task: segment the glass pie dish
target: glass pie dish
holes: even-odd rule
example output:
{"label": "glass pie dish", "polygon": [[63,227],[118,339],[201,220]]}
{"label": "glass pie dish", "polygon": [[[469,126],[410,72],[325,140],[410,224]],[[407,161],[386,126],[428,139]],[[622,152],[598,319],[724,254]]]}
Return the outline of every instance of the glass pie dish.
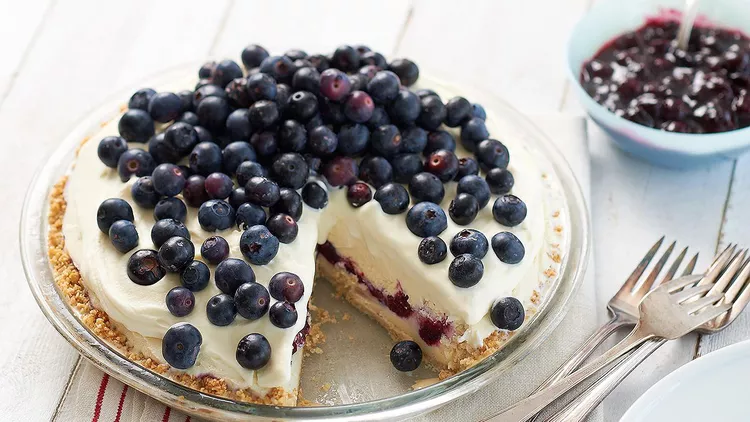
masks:
{"label": "glass pie dish", "polygon": [[[580,187],[563,156],[549,140],[521,114],[501,100],[490,96],[483,90],[462,87],[461,93],[481,103],[500,119],[503,135],[522,139],[534,157],[549,164],[560,180],[570,218],[570,243],[568,252],[563,257],[560,274],[556,281],[547,287],[538,310],[502,349],[467,370],[428,386],[412,391],[405,387],[373,399],[313,407],[285,407],[260,405],[230,400],[196,391],[130,361],[116,349],[88,330],[58,291],[47,252],[49,197],[53,185],[68,172],[80,142],[97,131],[101,123],[118,115],[123,100],[135,89],[123,92],[92,112],[72,130],[40,168],[30,186],[25,199],[20,225],[20,238],[22,261],[29,286],[42,311],[58,331],[80,354],[102,370],[126,384],[174,408],[202,418],[238,421],[249,418],[275,420],[399,420],[430,411],[457,398],[475,391],[495,379],[540,345],[562,319],[584,277],[590,246],[589,220]],[[158,77],[146,81],[139,86],[162,86],[159,81],[184,80],[197,66],[187,65],[162,73]],[[326,366],[314,369],[316,379],[324,380],[342,376]],[[308,375],[303,368],[303,377]]]}

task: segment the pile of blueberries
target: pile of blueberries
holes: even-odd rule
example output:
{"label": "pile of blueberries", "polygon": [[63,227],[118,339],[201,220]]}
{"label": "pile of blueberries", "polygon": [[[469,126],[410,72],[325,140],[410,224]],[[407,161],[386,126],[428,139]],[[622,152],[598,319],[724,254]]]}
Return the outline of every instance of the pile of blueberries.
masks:
{"label": "pile of blueberries", "polygon": [[[295,241],[304,204],[320,210],[328,204],[328,192],[318,177],[332,186],[345,188],[349,203],[357,208],[375,199],[386,214],[406,214],[406,225],[412,233],[423,238],[417,253],[423,263],[434,264],[445,260],[448,248],[438,236],[447,228],[447,216],[440,206],[447,182],[457,181],[457,196],[451,201],[448,214],[458,225],[469,225],[494,194],[500,195],[491,210],[498,223],[513,228],[526,218],[526,204],[509,193],[515,181],[507,169],[510,153],[500,141],[488,137],[484,108],[459,96],[444,102],[433,90],[409,90],[419,77],[419,68],[407,58],[390,61],[365,46],[341,46],[331,55],[311,55],[295,49],[273,57],[261,46],[250,45],[241,52],[244,68],[232,60],[205,63],[198,72],[200,78],[194,89],[175,93],[143,88],[133,94],[118,126],[120,135],[102,138],[97,151],[102,163],[116,170],[123,183],[137,176],[131,190],[133,201],[140,207],[153,208],[155,221],[150,237],[158,250],[143,249],[131,254],[126,273],[135,284],[153,285],[169,272],[180,273],[182,286],[172,289],[166,297],[167,307],[175,316],[189,315],[194,305],[194,292],[206,288],[211,272],[205,263],[195,260],[195,249],[184,224],[188,206],[198,208],[198,220],[204,231],[220,231],[236,226],[243,230],[239,246],[244,257],[252,264],[265,265],[275,257],[281,244]],[[244,260],[228,258],[229,244],[218,235],[207,239],[201,247],[202,258],[215,266],[214,279],[222,293],[210,299],[207,306],[208,319],[215,325],[229,325],[237,314],[255,320],[268,313],[272,323],[281,328],[292,327],[298,319],[294,304],[303,294],[303,283],[292,273],[278,273],[271,281],[268,291],[256,281],[252,268]],[[457,287],[468,288],[480,281],[489,242],[479,230],[464,229],[454,237],[449,246],[453,257],[448,276]],[[139,244],[131,207],[124,199],[106,199],[99,208],[98,225],[121,253],[129,252]],[[163,341],[165,359],[176,368],[193,366],[202,340],[199,331],[188,323],[172,326]],[[237,345],[237,361],[246,368],[259,369],[270,360],[270,346],[261,334],[250,334]],[[522,260],[525,248],[517,237],[504,230],[492,238],[491,246],[501,261],[514,265]],[[443,126],[460,129],[460,143],[476,157],[456,157],[456,140]],[[145,148],[129,147],[129,143],[145,144]]]}

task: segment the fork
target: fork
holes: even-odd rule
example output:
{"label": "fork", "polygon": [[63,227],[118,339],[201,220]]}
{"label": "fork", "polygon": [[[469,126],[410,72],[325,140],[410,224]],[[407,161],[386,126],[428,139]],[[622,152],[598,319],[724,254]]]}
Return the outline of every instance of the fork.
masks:
{"label": "fork", "polygon": [[638,346],[652,339],[675,339],[691,332],[703,324],[713,320],[732,308],[731,304],[723,302],[724,294],[706,295],[715,285],[707,282],[696,284],[704,279],[704,275],[679,277],[662,284],[645,295],[638,308],[640,317],[635,327],[627,337],[590,363],[553,385],[511,406],[495,417],[492,421],[516,422],[530,417],[585,380]]}
{"label": "fork", "polygon": [[[731,310],[700,326],[696,331],[703,334],[711,334],[722,330],[733,322],[750,301],[750,259],[746,259],[748,250],[736,252],[736,246],[730,245],[718,255],[710,267],[701,283],[707,283],[718,279],[706,295],[712,295],[725,290],[723,302],[732,304]],[[561,422],[582,421],[644,360],[665,343],[665,340],[653,340],[644,344],[634,351],[607,374],[593,384],[578,397],[549,419],[548,422]],[[687,274],[689,268],[685,270]]]}

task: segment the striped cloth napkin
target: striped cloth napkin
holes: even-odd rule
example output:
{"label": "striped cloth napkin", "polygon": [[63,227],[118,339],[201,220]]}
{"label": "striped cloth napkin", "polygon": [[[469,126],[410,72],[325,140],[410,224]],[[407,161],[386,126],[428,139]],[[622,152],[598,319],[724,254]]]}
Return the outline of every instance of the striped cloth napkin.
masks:
{"label": "striped cloth napkin", "polygon": [[[586,281],[567,316],[550,338],[536,351],[499,380],[475,393],[457,400],[432,413],[422,416],[420,420],[482,421],[506,406],[529,394],[577,348],[597,326],[597,309],[595,301],[593,278],[594,270],[590,263]],[[191,417],[170,408],[103,373],[82,358],[74,372],[56,415],[56,421],[90,422],[131,422],[140,421],[191,422]],[[589,161],[585,123],[584,119],[554,115],[534,118],[535,122],[550,136],[565,155],[588,197],[590,188]],[[603,419],[598,411],[589,419],[595,422]]]}

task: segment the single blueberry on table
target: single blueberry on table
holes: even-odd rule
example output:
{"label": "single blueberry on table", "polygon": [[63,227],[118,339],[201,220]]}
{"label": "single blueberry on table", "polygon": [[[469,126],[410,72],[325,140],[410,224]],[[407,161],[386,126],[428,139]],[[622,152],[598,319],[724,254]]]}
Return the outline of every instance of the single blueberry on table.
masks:
{"label": "single blueberry on table", "polygon": [[519,198],[513,195],[507,194],[498,198],[495,202],[492,210],[495,220],[501,224],[508,227],[513,227],[522,223],[527,214],[527,208],[525,203]]}
{"label": "single blueberry on table", "polygon": [[182,322],[174,325],[167,330],[162,340],[162,354],[164,359],[169,365],[178,369],[188,369],[194,365],[200,351],[200,347],[202,343],[202,337],[198,329],[191,324]]}
{"label": "single blueberry on table", "polygon": [[445,213],[439,205],[431,202],[420,202],[412,207],[408,212],[406,218],[406,222],[407,226],[412,233],[420,237],[436,236],[443,232],[447,227],[447,219]]}
{"label": "single blueberry on table", "polygon": [[167,294],[165,299],[167,308],[171,314],[177,317],[184,317],[191,313],[195,304],[195,297],[192,291],[182,286],[178,286],[171,289]]}
{"label": "single blueberry on table", "polygon": [[309,135],[307,145],[309,150],[313,153],[321,157],[330,155],[334,153],[338,146],[338,137],[331,129],[326,126],[318,126],[308,132]]}
{"label": "single blueberry on table", "polygon": [[484,257],[487,253],[489,248],[489,244],[484,234],[474,229],[464,229],[455,234],[450,243],[450,250],[453,255],[457,257],[458,255],[469,254],[480,259]]}
{"label": "single blueberry on table", "polygon": [[338,134],[338,143],[337,152],[344,155],[351,156],[357,156],[366,150],[369,142],[370,132],[366,125],[356,123],[351,124],[346,124],[340,127]]}
{"label": "single blueberry on table", "polygon": [[216,285],[219,290],[229,295],[234,295],[238,287],[245,283],[255,282],[256,278],[253,269],[244,260],[233,258],[228,258],[217,265],[214,275]]}
{"label": "single blueberry on table", "polygon": [[482,209],[488,204],[491,195],[489,186],[486,181],[477,175],[467,175],[457,182],[457,193],[466,193],[473,196],[477,199],[480,210]]}
{"label": "single blueberry on table", "polygon": [[222,167],[222,153],[221,149],[217,144],[209,142],[201,142],[195,146],[189,156],[189,164],[190,168],[194,173],[205,177],[210,174],[216,172],[220,172]]}
{"label": "single blueberry on table", "polygon": [[464,254],[454,258],[449,267],[449,278],[454,285],[461,288],[468,288],[477,284],[483,276],[484,268],[482,260],[470,254]]}
{"label": "single blueberry on table", "polygon": [[391,158],[401,151],[402,138],[398,128],[394,125],[385,125],[377,128],[371,135],[371,146],[374,153],[387,158]]}
{"label": "single blueberry on table", "polygon": [[340,101],[346,97],[350,93],[351,85],[347,75],[343,72],[337,69],[327,69],[320,74],[320,91],[322,95],[332,101]]}
{"label": "single blueberry on table", "polygon": [[182,194],[187,205],[194,208],[198,207],[209,199],[205,189],[205,177],[198,175],[191,175],[186,181]]}
{"label": "single blueberry on table", "polygon": [[270,298],[268,290],[261,284],[253,282],[254,283],[245,283],[239,286],[234,295],[235,306],[238,314],[247,319],[252,320],[257,320],[266,314],[270,306]]}
{"label": "single blueberry on table", "polygon": [[304,186],[308,176],[309,170],[308,164],[301,154],[293,153],[284,153],[278,156],[274,161],[271,167],[271,173],[274,179],[280,186],[294,189],[298,189]]}
{"label": "single blueberry on table", "polygon": [[109,230],[109,237],[114,247],[121,253],[125,253],[133,249],[138,245],[139,237],[135,226],[132,221],[124,220],[119,220],[112,224]]}
{"label": "single blueberry on table", "polygon": [[312,208],[317,209],[321,209],[325,207],[328,203],[328,194],[325,189],[315,182],[309,182],[303,187],[301,197],[302,195],[303,202]]}
{"label": "single blueberry on table", "polygon": [[392,71],[399,77],[400,81],[403,86],[411,86],[418,80],[419,74],[419,67],[409,59],[401,58],[399,59],[395,59],[389,63],[388,70]]}
{"label": "single blueberry on table", "polygon": [[395,99],[399,92],[400,88],[400,81],[397,75],[390,71],[379,71],[367,84],[367,91],[375,103],[380,104],[386,104]]}
{"label": "single blueberry on table", "polygon": [[113,168],[117,168],[118,161],[121,155],[128,150],[128,146],[126,140],[119,136],[109,136],[102,139],[98,145],[97,152],[99,159],[107,166]]}
{"label": "single blueberry on table", "polygon": [[160,280],[166,275],[166,271],[159,263],[157,252],[153,250],[141,249],[132,254],[129,259],[127,265],[127,274],[131,281],[137,284],[145,286],[154,284]]}
{"label": "single blueberry on table", "polygon": [[484,108],[480,104],[474,103],[472,105],[472,117],[478,118],[482,120],[486,120],[486,112]]}
{"label": "single blueberry on table", "polygon": [[276,255],[279,248],[279,239],[270,232],[268,228],[262,225],[256,225],[249,228],[243,232],[240,238],[240,250],[244,257],[253,264],[258,265],[267,265]]}
{"label": "single blueberry on table", "polygon": [[517,299],[513,297],[506,297],[498,300],[492,307],[490,313],[491,320],[496,327],[505,330],[513,331],[521,327],[525,319],[525,311],[522,303]]}
{"label": "single blueberry on table", "polygon": [[247,77],[246,89],[250,102],[265,100],[275,101],[277,97],[278,89],[276,81],[269,75],[262,73],[258,73]]}
{"label": "single blueberry on table", "polygon": [[358,90],[356,90],[349,95],[344,104],[344,115],[353,122],[358,123],[363,123],[368,121],[372,116],[374,108],[374,103],[371,97],[365,92]]}
{"label": "single blueberry on table", "polygon": [[163,243],[159,249],[158,254],[158,259],[161,266],[169,272],[179,272],[189,264],[194,258],[195,248],[190,240],[180,236],[174,236]]}
{"label": "single blueberry on table", "polygon": [[451,218],[456,224],[464,226],[470,224],[476,217],[479,211],[479,204],[475,197],[466,193],[459,193],[451,202],[449,208],[449,214]]}
{"label": "single blueberry on table", "polygon": [[151,177],[153,182],[154,188],[160,195],[171,197],[175,196],[181,192],[185,184],[186,178],[182,169],[175,164],[165,163],[157,166],[154,170]]}
{"label": "single blueberry on table", "polygon": [[445,124],[450,127],[457,127],[472,117],[472,106],[469,101],[462,97],[454,97],[447,102],[445,106],[446,110]]}
{"label": "single blueberry on table", "polygon": [[268,75],[275,79],[277,82],[284,83],[290,83],[294,73],[296,72],[296,67],[291,59],[285,56],[269,56],[263,60],[259,66],[260,72]]}
{"label": "single blueberry on table", "polygon": [[241,339],[237,346],[236,357],[237,362],[244,368],[252,370],[258,370],[264,367],[270,359],[272,350],[269,341],[261,334],[255,333],[251,333]]}
{"label": "single blueberry on table", "polygon": [[347,199],[349,203],[352,207],[357,208],[371,201],[373,195],[370,186],[363,182],[358,182],[351,185],[347,187]]}
{"label": "single blueberry on table", "polygon": [[513,234],[509,232],[501,232],[494,235],[491,241],[493,250],[499,259],[506,264],[516,264],[522,261],[525,255],[525,248],[522,242]]}
{"label": "single blueberry on table", "polygon": [[455,151],[456,147],[456,142],[452,135],[446,131],[442,130],[438,130],[429,133],[427,139],[427,144],[422,153],[427,156],[433,152],[439,150]]}
{"label": "single blueberry on table", "polygon": [[214,296],[209,299],[206,305],[206,311],[207,317],[210,323],[217,326],[226,326],[231,324],[235,320],[237,312],[234,301],[233,296],[222,293]]}
{"label": "single blueberry on table", "polygon": [[499,141],[492,139],[486,139],[477,144],[476,155],[480,163],[487,168],[506,168],[509,162],[509,152],[506,146]]}
{"label": "single blueberry on table", "polygon": [[202,228],[207,231],[216,231],[228,229],[235,223],[235,210],[224,200],[211,199],[201,205],[198,212],[198,221]]}
{"label": "single blueberry on table", "polygon": [[250,120],[250,110],[246,108],[241,108],[233,111],[228,115],[225,125],[226,130],[226,134],[231,140],[240,141],[248,141],[254,132],[254,128]]}
{"label": "single blueberry on table", "polygon": [[227,86],[231,81],[237,78],[241,78],[243,74],[241,67],[233,61],[226,59],[228,60],[223,60],[217,63],[212,72],[211,77],[214,83],[215,83],[223,88]]}
{"label": "single blueberry on table", "polygon": [[201,256],[208,262],[215,265],[220,263],[228,257],[230,250],[228,242],[222,236],[212,236],[203,241],[201,248]]}
{"label": "single blueberry on table", "polygon": [[157,134],[150,138],[147,144],[148,153],[150,154],[155,162],[159,164],[164,163],[178,163],[182,157],[182,155],[165,141],[165,132],[161,133]]}
{"label": "single blueberry on table", "polygon": [[234,186],[232,179],[225,173],[216,172],[210,174],[207,176],[204,184],[206,192],[211,199],[224,199],[228,198],[232,191]]}
{"label": "single blueberry on table", "polygon": [[148,106],[151,99],[156,93],[155,89],[149,88],[142,88],[135,92],[130,98],[128,104],[128,109],[138,109],[148,111]]}
{"label": "single blueberry on table", "polygon": [[[297,221],[300,219],[303,209],[301,195],[296,190],[288,188],[280,188],[280,198],[269,210],[271,214],[284,214],[288,215]],[[251,225],[259,224],[263,224],[262,221]]]}
{"label": "single blueberry on table", "polygon": [[290,272],[281,272],[274,275],[269,282],[269,290],[271,297],[279,301],[286,301],[290,303],[295,303],[301,299],[304,293],[304,284],[298,275]]}
{"label": "single blueberry on table", "polygon": [[393,180],[393,170],[391,165],[386,158],[378,156],[370,156],[363,159],[360,163],[360,167],[359,178],[372,185],[377,189]]}
{"label": "single blueberry on table", "polygon": [[437,150],[430,154],[425,161],[425,170],[437,176],[442,182],[446,182],[450,181],[454,178],[458,171],[459,164],[456,156],[452,151],[446,150]]}
{"label": "single blueberry on table", "polygon": [[242,50],[241,59],[245,67],[248,69],[254,68],[260,66],[263,60],[269,56],[268,51],[264,47],[254,44],[250,44]]}
{"label": "single blueberry on table", "polygon": [[409,203],[409,194],[405,188],[402,185],[394,183],[386,183],[375,191],[374,198],[380,205],[382,210],[387,214],[401,214],[407,210]]}
{"label": "single blueberry on table", "polygon": [[479,165],[477,161],[473,158],[469,157],[463,157],[459,159],[459,164],[458,171],[454,177],[454,181],[460,181],[464,176],[473,175],[479,175]]}
{"label": "single blueberry on table", "polygon": [[200,139],[198,133],[193,125],[183,122],[175,122],[166,129],[164,133],[164,141],[171,149],[177,153],[180,157],[186,155],[199,143]]}
{"label": "single blueberry on table", "polygon": [[278,301],[271,306],[269,310],[269,319],[274,326],[284,329],[292,327],[297,322],[298,314],[293,304],[283,301]]}
{"label": "single blueberry on table", "polygon": [[210,270],[206,264],[198,260],[194,260],[186,266],[182,271],[180,275],[180,279],[182,286],[194,292],[200,291],[207,287],[210,277]]}
{"label": "single blueberry on table", "polygon": [[262,207],[253,203],[243,203],[238,208],[236,212],[235,223],[241,230],[245,230],[250,227],[261,224],[265,224],[266,220],[266,212]]}
{"label": "single blueberry on table", "polygon": [[343,156],[337,156],[326,163],[323,169],[323,174],[330,185],[335,187],[342,186],[347,186],[356,182],[359,171],[357,161],[351,157]]}
{"label": "single blueberry on table", "polygon": [[134,175],[139,177],[146,176],[150,176],[156,166],[156,164],[152,156],[147,152],[139,148],[134,148],[126,151],[121,154],[118,160],[117,168],[119,177],[122,182],[126,182]]}
{"label": "single blueberry on table", "polygon": [[266,226],[271,233],[278,238],[279,242],[287,244],[292,242],[296,239],[298,232],[298,227],[296,221],[291,216],[283,214],[277,214],[268,219]]}
{"label": "single blueberry on table", "polygon": [[154,208],[154,213],[153,213],[155,221],[169,218],[183,222],[186,220],[187,208],[183,201],[178,198],[172,197],[167,197],[159,200]]}
{"label": "single blueberry on table", "polygon": [[[227,99],[221,96],[216,95],[203,98],[196,106],[196,113],[198,116],[201,126],[213,132],[221,132],[225,127],[227,118],[230,113],[230,106]],[[221,93],[225,92],[219,88]]]}
{"label": "single blueberry on table", "polygon": [[182,107],[182,100],[176,94],[169,92],[161,92],[154,95],[149,101],[148,112],[153,120],[162,123],[166,123],[175,119],[180,115]]}
{"label": "single blueberry on table", "polygon": [[294,120],[286,120],[281,125],[278,131],[277,140],[279,149],[286,152],[299,152],[303,151],[307,143],[307,133],[305,126]]}
{"label": "single blueberry on table", "polygon": [[440,238],[436,236],[431,236],[423,239],[420,243],[418,249],[418,255],[420,260],[424,263],[430,265],[441,262],[446,258],[448,249],[444,241]]}
{"label": "single blueberry on table", "polygon": [[492,193],[497,194],[508,194],[514,185],[514,178],[511,172],[506,169],[495,168],[488,171],[485,178]]}
{"label": "single blueberry on table", "polygon": [[150,137],[154,135],[155,131],[154,123],[148,112],[138,109],[132,109],[125,112],[120,119],[118,126],[119,133],[123,138],[129,142],[136,142],[143,143],[147,142]]}
{"label": "single blueberry on table", "polygon": [[422,172],[413,176],[409,182],[408,187],[413,200],[416,203],[425,201],[438,204],[441,203],[445,195],[444,185],[436,175],[426,172]]}
{"label": "single blueberry on table", "polygon": [[420,98],[420,113],[415,122],[423,129],[432,131],[438,129],[445,119],[447,114],[446,109],[439,96],[434,95],[428,95]]}
{"label": "single blueberry on table", "polygon": [[250,143],[255,150],[258,157],[262,160],[267,160],[272,158],[277,153],[278,147],[278,143],[275,132],[268,130],[262,132],[254,133],[250,139]]}
{"label": "single blueberry on table", "polygon": [[110,198],[102,202],[98,208],[97,213],[97,225],[102,232],[108,235],[111,227],[116,221],[123,220],[134,222],[134,215],[131,207],[125,199],[117,198]]}
{"label": "single blueberry on table", "polygon": [[489,137],[489,133],[483,120],[476,118],[471,118],[462,125],[461,130],[461,139],[468,142],[468,145],[475,145],[483,140],[487,139]]}
{"label": "single blueberry on table", "polygon": [[263,207],[271,207],[279,200],[280,194],[280,189],[277,183],[268,178],[255,176],[250,179],[245,185],[245,192],[247,197],[250,202]]}
{"label": "single blueberry on table", "polygon": [[184,223],[178,220],[166,218],[157,221],[151,229],[151,240],[157,248],[161,247],[168,239],[177,236],[190,240],[190,233]]}
{"label": "single blueberry on table", "polygon": [[393,178],[396,183],[407,183],[417,174],[423,171],[423,164],[420,155],[415,153],[403,153],[395,156],[391,161],[393,169]]}
{"label": "single blueberry on table", "polygon": [[421,110],[421,103],[419,98],[412,92],[407,89],[401,89],[393,100],[387,105],[387,111],[392,121],[396,122],[400,125],[411,125],[419,117]]}
{"label": "single blueberry on table", "polygon": [[317,99],[314,94],[306,91],[298,91],[290,96],[287,110],[290,115],[298,121],[303,122],[307,122],[318,113],[318,104]]}
{"label": "single blueberry on table", "polygon": [[149,176],[145,176],[137,179],[131,187],[131,194],[134,202],[141,207],[146,208],[154,208],[157,203],[161,199],[161,195],[157,192],[154,186],[153,179]]}
{"label": "single blueberry on table", "polygon": [[408,372],[416,370],[421,364],[423,354],[421,348],[416,342],[409,340],[405,340],[399,342],[394,345],[390,353],[390,360],[395,369],[402,372]]}

